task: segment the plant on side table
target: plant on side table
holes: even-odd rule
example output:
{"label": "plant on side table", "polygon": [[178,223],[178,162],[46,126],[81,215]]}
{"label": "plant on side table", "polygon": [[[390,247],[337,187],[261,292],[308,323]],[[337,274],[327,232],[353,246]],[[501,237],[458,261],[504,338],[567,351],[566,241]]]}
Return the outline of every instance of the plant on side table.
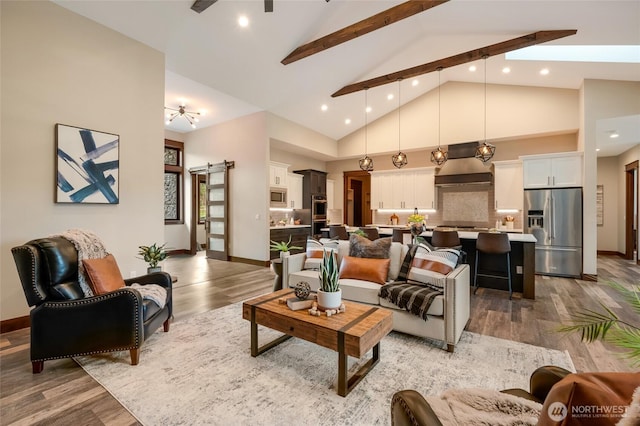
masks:
{"label": "plant on side table", "polygon": [[338,309],[341,304],[341,290],[339,286],[339,269],[336,257],[333,251],[324,249],[322,262],[320,265],[319,275],[320,287],[317,293],[318,307],[324,310],[331,309]]}
{"label": "plant on side table", "polygon": [[138,254],[141,255],[143,260],[149,264],[149,266],[147,269],[147,273],[157,272],[161,271],[161,267],[157,264],[167,258],[167,253],[164,249],[166,244],[159,246],[155,243],[150,246],[139,246],[139,250]]}
{"label": "plant on side table", "polygon": [[[600,303],[604,311],[600,312],[586,309],[571,315],[571,324],[559,327],[556,331],[563,332],[580,332],[583,341],[590,342],[601,340],[613,344],[624,351],[619,354],[628,360],[632,367],[640,366],[640,325],[632,324],[619,318],[616,314],[603,304]],[[630,306],[631,310],[640,316],[640,286],[632,286],[630,290],[615,282],[606,283],[618,292]]]}
{"label": "plant on side table", "polygon": [[276,242],[271,239],[270,251],[276,251],[280,252],[280,258],[285,257],[290,255],[290,251],[296,249],[302,249],[302,247],[291,245],[291,236],[289,236],[288,242]]}

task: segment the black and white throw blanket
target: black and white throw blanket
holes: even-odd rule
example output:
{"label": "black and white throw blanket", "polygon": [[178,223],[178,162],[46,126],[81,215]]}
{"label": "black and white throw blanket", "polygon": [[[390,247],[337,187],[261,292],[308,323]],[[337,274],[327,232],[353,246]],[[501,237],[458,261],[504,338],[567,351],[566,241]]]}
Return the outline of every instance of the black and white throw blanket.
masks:
{"label": "black and white throw blanket", "polygon": [[393,282],[382,286],[378,295],[399,307],[421,318],[426,321],[428,319],[427,312],[433,301],[438,295],[442,295],[443,291],[439,288],[432,287],[426,284],[422,284],[405,282]]}

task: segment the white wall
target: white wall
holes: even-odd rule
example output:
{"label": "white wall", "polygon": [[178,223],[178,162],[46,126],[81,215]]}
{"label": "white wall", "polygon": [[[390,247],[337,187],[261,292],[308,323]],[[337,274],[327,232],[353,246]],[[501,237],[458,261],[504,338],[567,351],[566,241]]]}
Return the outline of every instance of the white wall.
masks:
{"label": "white wall", "polygon": [[[579,123],[578,114],[579,94],[577,90],[517,86],[487,85],[487,116],[486,133],[488,139],[518,138],[578,131]],[[448,82],[441,86],[440,135],[442,145],[480,140],[484,138],[484,84]],[[438,93],[437,88],[402,106],[400,113],[401,129],[401,149],[408,152],[413,150],[438,147]],[[392,153],[398,150],[398,114],[395,110],[369,124],[367,142],[369,154]],[[364,128],[350,134],[338,141],[338,158],[362,156],[364,149]]]}
{"label": "white wall", "polygon": [[[10,249],[31,239],[43,237],[72,228],[90,229],[102,237],[108,250],[114,254],[125,278],[133,271],[143,272],[147,265],[137,258],[138,245],[163,241],[163,143],[164,56],[159,52],[49,2],[5,2],[0,2],[1,18],[1,86],[0,152],[0,191],[2,195],[0,231],[0,308],[2,320],[28,315],[29,310],[19,280]],[[56,122],[118,134],[120,138],[119,205],[74,205],[54,203],[55,175],[55,150],[54,129]]]}
{"label": "white wall", "polygon": [[[584,175],[583,204],[584,208],[583,219],[584,238],[583,243],[583,273],[588,274],[597,274],[597,240],[596,207],[597,165],[596,147],[597,131],[597,120],[632,115],[640,113],[640,82],[611,81],[599,80],[585,80],[581,91],[582,101],[582,132],[579,138],[579,145],[584,152]],[[625,242],[618,241],[618,247]]]}
{"label": "white wall", "polygon": [[[229,231],[231,238],[229,242],[229,254],[234,257],[265,261],[269,259],[268,189],[269,185],[269,143],[267,135],[267,113],[259,112],[218,125],[190,132],[187,136],[185,144],[185,169],[225,161],[235,161],[235,168],[229,171],[229,216]],[[185,177],[185,200],[191,200],[191,185],[189,173]],[[185,217],[190,217],[191,212],[190,202],[185,202]]]}
{"label": "white wall", "polygon": [[603,226],[597,226],[597,250],[618,252],[618,229],[620,222],[621,215],[624,214],[624,209],[619,210],[619,189],[624,190],[624,186],[620,189],[618,175],[624,175],[624,167],[620,170],[618,165],[619,161],[618,157],[605,157],[597,159],[597,185],[603,185],[604,196],[603,201]]}

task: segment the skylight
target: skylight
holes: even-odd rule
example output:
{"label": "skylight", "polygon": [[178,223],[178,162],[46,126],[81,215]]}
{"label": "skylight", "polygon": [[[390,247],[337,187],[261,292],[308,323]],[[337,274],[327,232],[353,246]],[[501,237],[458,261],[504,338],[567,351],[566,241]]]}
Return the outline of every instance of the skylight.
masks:
{"label": "skylight", "polygon": [[506,59],[511,60],[529,60],[552,61],[583,62],[637,63],[640,63],[640,45],[599,45],[563,46],[555,45],[551,46],[537,45],[516,50],[505,54]]}

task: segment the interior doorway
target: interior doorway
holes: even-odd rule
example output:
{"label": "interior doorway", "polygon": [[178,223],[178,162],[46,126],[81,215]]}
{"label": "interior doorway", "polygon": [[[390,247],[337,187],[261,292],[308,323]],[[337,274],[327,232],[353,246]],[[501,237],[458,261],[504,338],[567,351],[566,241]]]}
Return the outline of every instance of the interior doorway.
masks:
{"label": "interior doorway", "polygon": [[638,177],[639,161],[635,161],[625,165],[625,259],[634,260],[640,265],[640,260],[638,254],[638,213],[640,200],[639,199]]}
{"label": "interior doorway", "polygon": [[360,171],[352,171],[344,172],[344,204],[343,219],[345,224],[349,226],[364,226],[372,223],[371,200],[371,177],[368,172],[359,170]]}

